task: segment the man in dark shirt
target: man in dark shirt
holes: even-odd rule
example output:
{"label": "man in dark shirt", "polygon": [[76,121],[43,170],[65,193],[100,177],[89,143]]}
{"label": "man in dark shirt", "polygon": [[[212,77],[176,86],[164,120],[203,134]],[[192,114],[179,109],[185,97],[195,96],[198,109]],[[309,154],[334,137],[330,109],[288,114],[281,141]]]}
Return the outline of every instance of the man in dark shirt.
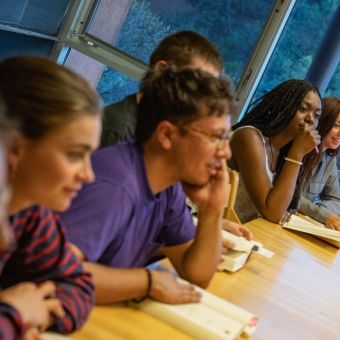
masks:
{"label": "man in dark shirt", "polygon": [[[162,40],[151,56],[149,64],[151,68],[159,70],[170,65],[181,67],[199,68],[212,74],[217,77],[224,71],[223,59],[217,47],[206,38],[199,34],[191,31],[181,31],[168,36]],[[137,93],[128,96],[121,101],[107,106],[104,111],[103,122],[103,127],[101,139],[101,147],[110,146],[120,141],[125,141],[134,139],[135,130],[137,119],[137,105],[141,97],[141,93]]]}

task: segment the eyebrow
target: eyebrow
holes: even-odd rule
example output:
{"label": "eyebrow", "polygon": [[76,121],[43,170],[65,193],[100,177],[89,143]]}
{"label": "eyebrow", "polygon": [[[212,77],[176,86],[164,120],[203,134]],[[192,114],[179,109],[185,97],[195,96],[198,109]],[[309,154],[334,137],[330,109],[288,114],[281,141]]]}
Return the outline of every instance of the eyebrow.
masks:
{"label": "eyebrow", "polygon": [[86,151],[90,151],[94,148],[88,144],[82,143],[68,143],[64,145],[67,147],[74,147],[84,149]]}
{"label": "eyebrow", "polygon": [[[305,104],[310,107],[311,106],[313,106],[312,103],[307,101],[303,100],[301,104]],[[315,110],[317,111],[322,111],[322,108],[320,107]]]}

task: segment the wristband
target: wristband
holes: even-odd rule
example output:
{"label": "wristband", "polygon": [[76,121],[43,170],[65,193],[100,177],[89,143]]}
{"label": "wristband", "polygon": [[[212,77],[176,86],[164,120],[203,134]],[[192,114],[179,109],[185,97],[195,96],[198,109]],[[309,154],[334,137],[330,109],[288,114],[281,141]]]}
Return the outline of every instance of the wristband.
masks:
{"label": "wristband", "polygon": [[284,157],[285,161],[299,165],[302,165],[303,163],[299,161],[295,160],[291,158],[285,157],[285,159]]}
{"label": "wristband", "polygon": [[152,288],[152,275],[150,270],[146,268],[145,269],[145,270],[147,274],[147,287],[146,294],[143,296],[139,298],[135,298],[131,300],[135,303],[139,303],[150,297],[151,292]]}

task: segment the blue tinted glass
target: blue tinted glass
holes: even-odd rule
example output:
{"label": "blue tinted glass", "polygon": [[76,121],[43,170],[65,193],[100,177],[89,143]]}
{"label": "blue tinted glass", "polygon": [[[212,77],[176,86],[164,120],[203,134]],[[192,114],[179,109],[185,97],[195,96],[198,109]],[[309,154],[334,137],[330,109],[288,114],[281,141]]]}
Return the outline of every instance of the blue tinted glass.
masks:
{"label": "blue tinted glass", "polygon": [[70,0],[28,0],[24,1],[20,0],[1,0],[0,11],[0,23],[23,29],[35,31],[43,34],[56,36],[66,13]]}
{"label": "blue tinted glass", "polygon": [[21,34],[4,31],[0,31],[0,60],[13,56],[20,55],[34,55],[49,56],[54,44],[54,41],[38,38]]}
{"label": "blue tinted glass", "polygon": [[[325,96],[326,97],[331,96],[335,96],[339,97],[340,95],[340,64],[338,64],[337,68],[326,91]],[[339,159],[340,161],[340,156]]]}
{"label": "blue tinted glass", "polygon": [[[320,0],[298,0],[280,38],[256,91],[253,100],[257,99],[265,93],[284,81],[293,78],[300,79],[304,79],[315,55],[321,43],[338,5],[338,1],[328,0],[318,1]],[[328,89],[333,93],[339,95],[340,91],[340,86],[339,67]]]}
{"label": "blue tinted glass", "polygon": [[[239,80],[245,66],[248,62],[250,56],[275,1],[271,0],[254,1],[242,0],[235,1],[231,0],[178,0],[170,1],[148,0],[134,0],[119,3],[104,1],[100,3],[89,29],[90,33],[111,44],[129,54],[147,63],[152,52],[161,40],[169,34],[182,30],[192,30],[204,35],[217,45],[221,51],[225,61],[225,70],[231,77],[236,85]],[[99,91],[105,86],[102,81],[114,82],[114,72],[108,72],[100,82]],[[122,79],[120,75],[117,79],[117,87],[121,86]],[[104,30],[99,29],[109,22],[111,24]]]}
{"label": "blue tinted glass", "polygon": [[138,92],[139,82],[119,72],[106,67],[104,71],[97,87],[97,90],[100,94],[103,100],[106,105],[117,102],[121,100],[128,95]]}

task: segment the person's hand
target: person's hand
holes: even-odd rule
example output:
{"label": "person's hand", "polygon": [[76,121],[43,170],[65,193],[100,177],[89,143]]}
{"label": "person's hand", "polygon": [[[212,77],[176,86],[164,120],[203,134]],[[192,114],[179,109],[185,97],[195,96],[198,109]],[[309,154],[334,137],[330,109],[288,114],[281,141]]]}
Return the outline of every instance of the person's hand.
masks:
{"label": "person's hand", "polygon": [[250,229],[249,229],[245,226],[241,224],[236,223],[229,220],[223,219],[222,225],[223,229],[228,231],[235,235],[244,237],[245,238],[250,241],[253,237],[253,235]]}
{"label": "person's hand", "polygon": [[184,284],[177,282],[174,276],[168,272],[163,271],[151,270],[152,280],[152,288],[150,296],[155,300],[165,303],[172,304],[192,303],[196,303],[200,301],[201,295],[195,288],[192,284]]}
{"label": "person's hand", "polygon": [[326,218],[325,223],[326,228],[332,229],[335,230],[339,230],[340,232],[340,217],[335,215],[330,215]]}
{"label": "person's hand", "polygon": [[60,318],[64,316],[64,312],[61,303],[58,299],[52,297],[55,293],[55,286],[53,282],[47,281],[38,286],[34,283],[29,282],[25,282],[6,289],[0,292],[0,300],[14,307],[20,314],[24,323],[28,328],[35,327],[40,331],[47,329],[50,325],[52,321],[52,315]]}
{"label": "person's hand", "polygon": [[283,215],[278,223],[279,224],[282,226],[283,226],[289,223],[289,222],[291,218],[292,214],[293,213],[286,211]]}
{"label": "person's hand", "polygon": [[43,340],[43,338],[42,334],[37,327],[31,327],[27,329],[24,335],[24,340]]}
{"label": "person's hand", "polygon": [[294,140],[291,148],[291,152],[290,153],[289,151],[289,156],[292,151],[293,155],[295,155],[295,153],[300,154],[302,157],[310,152],[321,143],[321,138],[318,132],[312,125],[305,124],[300,126],[300,131],[297,135]]}
{"label": "person's hand", "polygon": [[222,210],[226,204],[228,197],[228,193],[227,186],[229,182],[229,174],[227,170],[226,162],[222,159],[220,163],[220,168],[217,172],[216,175],[211,177],[209,182],[205,185],[201,186],[193,186],[186,183],[182,183],[182,186],[185,193],[190,199],[198,208],[199,212],[210,210]]}

